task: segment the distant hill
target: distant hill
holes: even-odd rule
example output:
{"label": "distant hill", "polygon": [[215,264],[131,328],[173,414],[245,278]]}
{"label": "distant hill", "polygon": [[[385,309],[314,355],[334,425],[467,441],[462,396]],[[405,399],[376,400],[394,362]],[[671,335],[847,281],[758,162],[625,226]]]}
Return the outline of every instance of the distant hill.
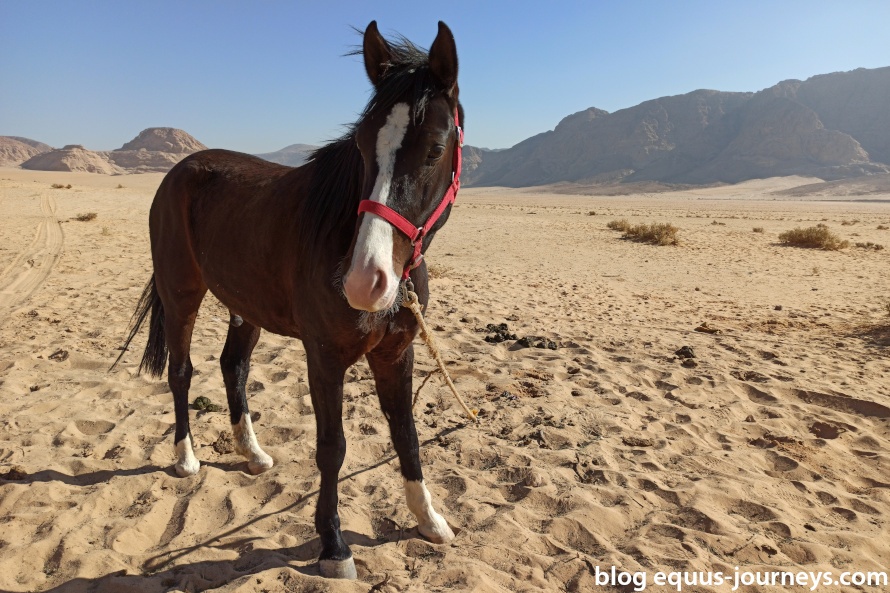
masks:
{"label": "distant hill", "polygon": [[25,169],[47,171],[71,171],[107,174],[120,174],[125,172],[110,162],[105,153],[97,152],[86,149],[80,145],[67,145],[60,149],[55,149],[37,155],[22,163],[21,167]]}
{"label": "distant hill", "polygon": [[61,149],[53,149],[36,155],[21,163],[21,167],[27,169],[57,171],[81,171],[109,174],[157,172],[165,172],[178,162],[190,154],[208,148],[185,131],[173,128],[148,128],[120,148],[112,151],[91,151],[80,145],[68,145]]}
{"label": "distant hill", "polygon": [[829,180],[890,172],[890,71],[890,67],[815,76],[805,81],[788,80],[756,93],[735,93],[706,90],[652,100],[612,113],[593,108],[567,116],[551,131],[533,136],[504,151],[489,151],[467,147],[468,162],[464,182],[468,185],[532,186],[565,182],[592,184],[647,182],[682,184],[734,183],[750,179],[789,175],[805,175]]}
{"label": "distant hill", "polygon": [[304,164],[311,153],[315,151],[319,147],[315,145],[299,144],[293,144],[274,152],[260,154],[256,154],[257,157],[280,164],[295,167]]}
{"label": "distant hill", "polygon": [[0,136],[0,166],[16,166],[39,154],[53,149],[48,145],[31,139],[13,136]]}

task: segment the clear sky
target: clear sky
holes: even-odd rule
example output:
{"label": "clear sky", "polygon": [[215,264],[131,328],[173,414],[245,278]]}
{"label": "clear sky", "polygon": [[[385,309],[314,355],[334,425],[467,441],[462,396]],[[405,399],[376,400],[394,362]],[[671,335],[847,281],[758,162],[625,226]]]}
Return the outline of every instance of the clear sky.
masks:
{"label": "clear sky", "polygon": [[363,28],[375,18],[384,34],[401,33],[425,48],[431,44],[440,18],[453,29],[459,53],[461,98],[467,114],[467,142],[473,145],[500,149],[552,128],[566,115],[593,106],[613,112],[653,98],[707,88],[728,91],[756,91],[787,79],[837,71],[890,66],[890,1],[681,0],[594,2],[452,0],[419,2],[331,1],[85,0],[0,0],[0,135],[24,136],[56,146],[77,143],[98,151],[117,148],[148,126],[180,127],[207,145],[254,153],[274,151],[292,143],[320,143],[338,136],[364,106],[370,89],[359,57],[343,55],[361,40],[349,27]]}

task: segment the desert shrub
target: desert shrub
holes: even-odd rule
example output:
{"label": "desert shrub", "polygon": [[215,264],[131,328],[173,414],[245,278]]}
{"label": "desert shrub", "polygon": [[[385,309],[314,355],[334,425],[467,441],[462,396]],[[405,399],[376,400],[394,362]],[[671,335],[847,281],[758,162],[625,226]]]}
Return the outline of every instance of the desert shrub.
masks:
{"label": "desert shrub", "polygon": [[859,248],[872,249],[876,251],[883,250],[885,246],[871,242],[858,242],[854,245]]}
{"label": "desert shrub", "polygon": [[441,278],[447,277],[452,271],[452,269],[446,266],[438,264],[431,263],[427,263],[427,269],[428,277],[432,279]]}
{"label": "desert shrub", "polygon": [[623,232],[625,232],[632,227],[626,219],[622,219],[620,220],[614,220],[607,223],[607,227],[612,230]]}
{"label": "desert shrub", "polygon": [[587,215],[590,216],[596,216],[596,211],[589,211]]}
{"label": "desert shrub", "polygon": [[877,230],[886,230],[890,229],[890,227],[889,227],[885,225],[878,225],[877,228]]}
{"label": "desert shrub", "polygon": [[837,250],[845,248],[849,246],[849,242],[845,240],[841,240],[838,236],[832,233],[826,225],[822,224],[804,229],[799,228],[781,233],[778,238],[780,242],[790,246],[809,248],[816,248],[826,250]]}
{"label": "desert shrub", "polygon": [[94,212],[88,212],[90,213],[78,214],[75,218],[76,221],[86,222],[91,221],[97,218],[97,214]]}
{"label": "desert shrub", "polygon": [[624,238],[634,241],[648,243],[661,246],[666,245],[679,245],[679,239],[678,235],[679,229],[669,223],[654,223],[650,224],[641,224],[633,226],[625,230]]}
{"label": "desert shrub", "polygon": [[119,189],[121,189],[125,187],[121,184],[118,184],[116,188]]}
{"label": "desert shrub", "polygon": [[857,219],[856,220],[848,221],[842,221],[841,224],[843,226],[851,226],[856,224],[860,221]]}
{"label": "desert shrub", "polygon": [[765,232],[763,227],[754,227],[753,230],[753,232],[758,233],[763,233]]}
{"label": "desert shrub", "polygon": [[71,189],[73,185],[69,184],[66,185],[62,184],[55,183],[51,185],[51,188],[56,189]]}
{"label": "desert shrub", "polygon": [[713,226],[726,226],[726,223],[716,221],[715,219],[711,224]]}

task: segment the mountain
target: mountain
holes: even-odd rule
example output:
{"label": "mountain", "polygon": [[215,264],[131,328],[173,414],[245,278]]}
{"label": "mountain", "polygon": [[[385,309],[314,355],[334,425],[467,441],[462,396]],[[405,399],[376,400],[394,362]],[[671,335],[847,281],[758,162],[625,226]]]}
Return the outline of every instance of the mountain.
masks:
{"label": "mountain", "polygon": [[139,133],[136,138],[126,143],[119,149],[113,152],[144,150],[177,154],[190,154],[208,148],[189,134],[180,129],[165,127],[157,128],[148,128]]}
{"label": "mountain", "polygon": [[489,151],[466,147],[472,163],[465,171],[466,185],[499,185],[515,187],[567,182],[592,184],[623,182],[657,182],[679,184],[735,183],[748,179],[787,175],[809,175],[829,180],[890,172],[890,112],[885,108],[890,97],[890,67],[815,76],[805,81],[788,80],[756,93],[735,93],[706,90],[652,100],[612,113],[593,108],[567,116],[551,131],[533,136],[504,151]]}
{"label": "mountain", "polygon": [[0,166],[16,166],[39,154],[52,150],[52,147],[41,142],[25,138],[13,136],[0,136]]}
{"label": "mountain", "polygon": [[284,165],[295,167],[299,166],[305,163],[311,153],[315,151],[319,147],[315,145],[299,144],[293,144],[277,151],[269,153],[257,154],[254,156],[273,162]]}
{"label": "mountain", "polygon": [[79,145],[70,145],[38,154],[21,163],[21,167],[27,169],[58,171],[84,171],[96,173],[112,174],[158,172],[166,172],[178,162],[190,154],[208,148],[185,131],[173,128],[148,128],[120,148],[112,151],[90,151]]}
{"label": "mountain", "polygon": [[120,174],[125,171],[110,162],[105,153],[88,150],[81,145],[67,145],[60,149],[55,149],[37,155],[22,163],[21,167],[25,169],[47,171],[74,171],[107,174]]}

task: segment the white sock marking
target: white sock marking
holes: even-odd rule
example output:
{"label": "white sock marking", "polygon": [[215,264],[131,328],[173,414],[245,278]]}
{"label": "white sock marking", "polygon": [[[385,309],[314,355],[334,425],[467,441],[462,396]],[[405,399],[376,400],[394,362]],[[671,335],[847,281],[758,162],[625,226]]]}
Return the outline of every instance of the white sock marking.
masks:
{"label": "white sock marking", "polygon": [[455,537],[444,518],[433,509],[431,496],[423,481],[411,481],[405,480],[405,491],[408,508],[415,516],[418,522],[418,529],[420,533],[434,543],[447,543]]}
{"label": "white sock marking", "polygon": [[248,414],[242,414],[240,422],[232,426],[236,451],[248,459],[248,469],[253,474],[258,474],[271,468],[274,464],[273,459],[261,449],[259,445],[252,427],[252,422]]}
{"label": "white sock marking", "polygon": [[197,474],[200,468],[200,464],[195,455],[193,449],[190,435],[186,435],[186,437],[175,445],[177,458],[175,466],[175,470],[180,477],[185,477]]}
{"label": "white sock marking", "polygon": [[[367,213],[363,217],[354,251],[352,264],[349,273],[354,268],[367,269],[373,267],[384,270],[389,276],[391,291],[397,290],[397,284],[392,264],[393,248],[393,228],[391,224],[374,215]],[[387,205],[391,191],[396,152],[400,148],[409,124],[409,107],[407,103],[399,103],[394,106],[385,123],[379,130],[376,145],[376,153],[378,168],[378,174],[369,199]],[[392,295],[386,294],[381,300],[390,300]]]}

